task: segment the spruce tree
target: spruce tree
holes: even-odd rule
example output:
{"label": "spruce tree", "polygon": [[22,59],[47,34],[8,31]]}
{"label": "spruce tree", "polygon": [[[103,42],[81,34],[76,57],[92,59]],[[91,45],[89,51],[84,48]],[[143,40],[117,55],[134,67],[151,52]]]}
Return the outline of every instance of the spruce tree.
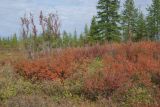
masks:
{"label": "spruce tree", "polygon": [[68,34],[66,31],[63,31],[62,35],[63,37],[62,43],[63,47],[68,46],[69,39]]}
{"label": "spruce tree", "polygon": [[152,4],[148,9],[149,15],[148,13],[147,21],[148,35],[149,39],[153,40],[159,38],[160,36],[160,0],[152,0]]}
{"label": "spruce tree", "polygon": [[147,35],[146,22],[145,18],[142,12],[140,11],[138,15],[138,18],[136,24],[136,35],[134,39],[135,41],[146,40],[147,39]]}
{"label": "spruce tree", "polygon": [[118,12],[119,10],[120,4],[119,0],[99,0],[97,8],[98,10],[98,14],[97,18],[98,22],[98,30],[100,37],[101,41],[106,41],[104,40],[111,41],[119,41],[120,39],[119,27],[118,25],[120,17],[118,16],[120,16]]}
{"label": "spruce tree", "polygon": [[85,43],[85,37],[82,32],[79,37],[79,41],[78,41],[80,46],[83,46]]}
{"label": "spruce tree", "polygon": [[15,33],[12,38],[12,42],[11,40],[12,44],[13,45],[11,46],[16,47],[18,42],[17,35]]}
{"label": "spruce tree", "polygon": [[84,38],[83,36],[84,42],[85,45],[87,42],[87,38],[89,35],[89,29],[87,24],[85,24],[84,33]]}
{"label": "spruce tree", "polygon": [[87,38],[89,43],[93,44],[94,43],[100,40],[97,30],[98,28],[96,18],[97,17],[93,16],[90,28],[90,30],[89,34]]}
{"label": "spruce tree", "polygon": [[78,35],[76,30],[75,28],[74,34],[72,38],[72,46],[77,46],[77,39]]}
{"label": "spruce tree", "polygon": [[89,29],[87,24],[85,24],[85,26],[84,33],[86,37],[89,35]]}
{"label": "spruce tree", "polygon": [[138,13],[138,9],[136,9],[135,5],[134,0],[126,0],[124,4],[124,8],[122,16],[123,23],[122,28],[123,26],[123,32],[124,40],[126,41],[130,40],[128,41],[132,41],[132,40],[134,37],[136,33],[135,30],[136,32],[136,24]]}

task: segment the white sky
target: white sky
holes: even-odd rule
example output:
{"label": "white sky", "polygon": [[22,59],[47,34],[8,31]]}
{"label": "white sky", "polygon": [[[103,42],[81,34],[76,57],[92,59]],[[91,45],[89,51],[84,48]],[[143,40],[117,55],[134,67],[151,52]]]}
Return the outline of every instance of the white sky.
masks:
{"label": "white sky", "polygon": [[[69,32],[73,32],[76,29],[78,32],[82,32],[85,24],[90,24],[90,21],[93,15],[96,15],[96,9],[97,1],[99,0],[0,0],[0,36],[9,36],[14,33],[19,33],[20,25],[20,17],[24,15],[25,12],[29,13],[30,12],[34,13],[35,15],[39,13],[40,10],[42,10],[46,13],[57,10],[59,15],[61,19],[62,25],[62,30],[64,30],[64,29]],[[136,6],[141,9],[146,13],[145,8],[149,5],[151,4],[151,0],[135,0]],[[121,2],[124,2],[124,0],[121,0]]]}

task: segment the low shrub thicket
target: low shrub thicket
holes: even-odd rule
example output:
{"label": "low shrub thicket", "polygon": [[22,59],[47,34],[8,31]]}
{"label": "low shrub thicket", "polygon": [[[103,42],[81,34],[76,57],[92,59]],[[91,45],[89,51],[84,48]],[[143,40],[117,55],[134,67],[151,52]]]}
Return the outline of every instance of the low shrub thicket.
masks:
{"label": "low shrub thicket", "polygon": [[[115,44],[106,44],[101,46],[97,45],[92,47],[76,48],[71,48],[63,49],[60,51],[55,51],[55,53],[52,57],[48,57],[34,60],[29,60],[21,61],[14,65],[15,71],[19,74],[29,79],[34,80],[51,80],[56,81],[54,80],[60,79],[62,82],[67,80],[71,80],[76,73],[77,75],[79,71],[83,82],[79,85],[80,87],[78,90],[78,95],[80,94],[92,100],[97,100],[100,96],[104,98],[110,98],[117,91],[123,91],[121,93],[128,93],[132,94],[134,90],[138,91],[145,87],[142,91],[142,94],[149,93],[148,90],[156,88],[155,93],[159,91],[160,85],[160,42],[140,42],[139,43]],[[150,99],[155,95],[146,94],[139,100],[145,103],[151,102]],[[137,103],[137,98],[142,97],[136,95],[134,103]],[[133,98],[128,95],[126,102]],[[137,86],[138,84],[138,88],[134,88],[136,83]],[[157,95],[155,99],[159,99]],[[147,98],[147,101],[143,100]],[[128,91],[126,90],[131,89]]]}

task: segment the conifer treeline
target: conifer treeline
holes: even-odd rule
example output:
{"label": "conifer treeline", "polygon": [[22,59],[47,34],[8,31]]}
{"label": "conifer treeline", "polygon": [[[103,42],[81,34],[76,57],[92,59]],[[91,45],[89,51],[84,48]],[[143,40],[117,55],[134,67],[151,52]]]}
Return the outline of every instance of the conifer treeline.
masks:
{"label": "conifer treeline", "polygon": [[[27,36],[27,43],[28,41],[32,42],[30,45],[33,44],[37,46],[44,41],[47,41],[48,45],[50,45],[50,47],[69,47],[73,46],[75,47],[79,46],[92,45],[97,43],[112,42],[131,41],[135,42],[143,40],[159,40],[160,38],[160,0],[152,0],[152,4],[148,7],[147,8],[148,13],[144,15],[144,14],[140,9],[136,8],[134,0],[126,0],[123,5],[123,7],[120,7],[120,0],[99,0],[97,6],[97,15],[92,18],[90,27],[89,28],[86,24],[85,27],[84,32],[78,35],[76,30],[75,29],[74,33],[69,33],[66,31],[61,32],[61,35],[59,32],[60,23],[56,23],[58,16],[55,14],[49,14],[48,17],[43,16],[43,14],[41,11],[39,17],[40,21],[40,25],[42,28],[43,33],[38,33],[37,30],[36,26],[34,22],[34,18],[32,14],[30,15],[30,19],[29,19],[25,18],[27,17],[21,18],[23,22],[24,26],[22,28],[22,39],[18,39],[15,33],[14,37],[2,39],[1,37],[0,41],[0,46],[3,47],[15,47],[22,43],[22,40],[26,38]],[[31,28],[32,29],[27,29],[30,20]],[[120,11],[120,8],[122,8],[122,11]],[[34,41],[30,39],[34,39],[36,41]],[[55,29],[53,26],[55,26],[56,25]]]}
{"label": "conifer treeline", "polygon": [[160,0],[152,0],[152,4],[147,8],[148,13],[146,16],[140,9],[136,8],[134,0],[126,0],[122,7],[123,9],[120,13],[120,0],[99,0],[98,3],[97,8],[98,12],[96,17],[95,15],[92,20],[89,38],[91,38],[89,40],[90,42],[95,41],[101,41],[99,42],[108,41],[113,41],[111,42],[120,41],[132,41],[151,40],[159,40],[160,34]]}

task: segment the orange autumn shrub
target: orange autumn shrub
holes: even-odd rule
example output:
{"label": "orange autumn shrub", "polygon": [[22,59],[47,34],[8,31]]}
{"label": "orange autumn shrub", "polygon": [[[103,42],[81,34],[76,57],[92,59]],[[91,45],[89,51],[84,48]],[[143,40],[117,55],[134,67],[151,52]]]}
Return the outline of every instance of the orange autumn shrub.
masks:
{"label": "orange autumn shrub", "polygon": [[[128,90],[124,88],[127,84],[127,88],[131,87],[136,84],[142,84],[145,86],[150,86],[154,83],[158,84],[160,85],[160,58],[160,43],[152,42],[139,42],[141,43],[123,44],[113,44],[109,51],[107,51],[105,55],[102,56],[103,66],[104,64],[103,71],[100,73],[104,75],[102,76],[98,76],[100,75],[96,74],[90,78],[87,79],[85,85],[85,92],[88,93],[87,97],[91,98],[95,98],[100,95],[105,95],[106,98],[110,94],[106,93],[108,92],[111,94],[116,90],[122,87],[124,90]],[[154,78],[153,76],[154,73]]]}
{"label": "orange autumn shrub", "polygon": [[[27,60],[18,62],[14,67],[16,72],[30,79],[38,79],[42,80],[45,79],[50,80],[54,80],[58,78],[62,80],[69,78],[73,74],[78,71],[83,71],[87,72],[87,67],[90,62],[93,59],[97,58],[97,57],[101,59],[104,65],[103,67],[103,71],[101,71],[103,75],[103,78],[97,79],[95,78],[100,78],[96,76],[96,75],[86,80],[86,89],[90,90],[95,88],[101,91],[104,91],[105,87],[110,87],[106,89],[112,89],[110,90],[116,89],[123,86],[127,81],[134,80],[136,75],[137,77],[138,75],[137,79],[146,85],[151,85],[154,79],[154,83],[159,84],[160,84],[159,80],[160,76],[160,43],[158,42],[141,42],[137,43],[128,43],[114,44],[96,45],[91,47],[77,48],[69,48],[63,49],[60,51],[55,52],[53,56],[51,57],[46,57],[38,59],[32,60]],[[102,82],[94,82],[94,80],[100,81]],[[108,84],[108,86],[105,85]],[[152,76],[155,75],[157,76]]]}
{"label": "orange autumn shrub", "polygon": [[[160,45],[159,43],[147,42],[140,42],[142,43],[126,44],[122,45],[119,47],[115,48],[115,54],[110,56],[106,55],[107,57],[102,58],[104,59],[105,66],[106,64],[105,71],[110,72],[117,72],[123,74],[127,74],[129,75],[138,74],[136,73],[140,74],[142,80],[143,79],[145,82],[147,75],[154,73],[160,73],[160,56],[159,58],[160,52]],[[144,79],[143,77],[144,75]]]}
{"label": "orange autumn shrub", "polygon": [[73,71],[74,73],[78,67],[77,62],[75,57],[75,53],[71,51],[73,50],[69,49],[67,50],[66,50],[62,53],[52,58],[53,59],[49,65],[53,68],[53,70],[60,79],[65,79],[71,75],[72,75]]}
{"label": "orange autumn shrub", "polygon": [[52,69],[49,65],[49,62],[45,59],[41,59],[43,60],[38,60],[32,61],[28,60],[22,61],[14,66],[15,71],[26,78],[30,79],[39,80],[43,80],[41,79],[48,80],[54,80],[58,77],[57,76],[53,71],[52,73]]}
{"label": "orange autumn shrub", "polygon": [[46,57],[38,59],[33,60],[29,60],[19,61],[18,63],[14,64],[14,68],[16,72],[25,77],[29,79],[42,80],[54,80],[58,78],[62,80],[63,80],[67,78],[73,74],[78,69],[79,65],[78,66],[78,61],[82,63],[84,63],[86,59],[84,59],[84,61],[79,58],[76,57],[77,50],[73,49],[66,49],[68,50],[64,50],[62,53],[58,53],[51,57]]}

